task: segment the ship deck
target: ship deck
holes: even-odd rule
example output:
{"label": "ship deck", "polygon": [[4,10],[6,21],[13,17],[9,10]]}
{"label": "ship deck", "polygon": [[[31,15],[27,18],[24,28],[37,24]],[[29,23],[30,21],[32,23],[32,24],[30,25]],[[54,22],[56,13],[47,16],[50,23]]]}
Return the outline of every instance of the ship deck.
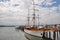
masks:
{"label": "ship deck", "polygon": [[38,32],[36,31],[55,31],[60,30],[60,27],[50,27],[48,28],[44,27],[42,28],[23,28],[26,30]]}

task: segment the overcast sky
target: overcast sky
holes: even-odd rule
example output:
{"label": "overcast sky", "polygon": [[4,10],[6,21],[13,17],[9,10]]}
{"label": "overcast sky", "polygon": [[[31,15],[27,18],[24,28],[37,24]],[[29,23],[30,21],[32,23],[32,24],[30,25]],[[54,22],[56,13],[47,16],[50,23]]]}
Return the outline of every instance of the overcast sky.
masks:
{"label": "overcast sky", "polygon": [[[32,6],[32,2],[33,0],[0,0],[0,25],[22,25],[23,23],[23,25],[27,23],[27,20],[28,8],[32,9],[33,7]],[[60,22],[60,0],[34,0],[35,3],[35,4],[39,4],[38,5],[34,7],[36,8],[40,11],[36,11],[36,15],[37,14],[39,13],[40,17],[40,23],[43,24],[59,24]],[[30,9],[30,11],[30,15],[32,12]],[[31,16],[32,16],[33,15],[31,15]]]}

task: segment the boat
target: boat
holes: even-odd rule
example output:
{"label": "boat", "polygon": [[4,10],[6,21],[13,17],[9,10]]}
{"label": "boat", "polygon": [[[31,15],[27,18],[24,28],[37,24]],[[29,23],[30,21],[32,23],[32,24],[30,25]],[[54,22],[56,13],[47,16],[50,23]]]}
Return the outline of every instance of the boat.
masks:
{"label": "boat", "polygon": [[[32,20],[33,20],[33,25],[32,26],[29,24],[29,19],[30,17],[29,17],[29,9],[28,9],[28,25],[24,27],[24,31],[26,33],[34,36],[43,37],[43,31],[42,31],[43,28],[42,27],[39,27],[39,22],[38,25],[35,24],[36,23],[36,16],[35,16],[36,14],[35,14],[35,6],[34,7],[35,3],[34,3],[34,0],[33,0],[33,17],[32,17]],[[39,21],[39,17],[38,17],[38,21]],[[39,15],[38,15],[39,16]]]}

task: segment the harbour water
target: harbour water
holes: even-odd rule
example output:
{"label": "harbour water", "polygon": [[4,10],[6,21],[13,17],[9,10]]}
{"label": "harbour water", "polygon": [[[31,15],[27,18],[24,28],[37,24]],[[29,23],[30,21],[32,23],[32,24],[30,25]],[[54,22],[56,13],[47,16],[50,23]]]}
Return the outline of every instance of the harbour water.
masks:
{"label": "harbour water", "polygon": [[[23,32],[19,30],[19,31],[14,28],[16,27],[0,27],[0,40],[27,40],[25,36],[24,32]],[[41,38],[28,35],[27,33],[27,35],[32,38],[30,39],[33,40],[48,40],[50,39]],[[58,40],[60,40],[60,36],[59,34]]]}
{"label": "harbour water", "polygon": [[20,31],[16,31],[15,28],[16,27],[0,27],[0,40],[28,40],[24,37],[24,33]]}

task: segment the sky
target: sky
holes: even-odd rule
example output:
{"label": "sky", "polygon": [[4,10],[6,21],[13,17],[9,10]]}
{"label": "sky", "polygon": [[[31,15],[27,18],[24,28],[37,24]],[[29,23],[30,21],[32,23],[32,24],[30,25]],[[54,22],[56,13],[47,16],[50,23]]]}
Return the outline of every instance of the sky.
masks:
{"label": "sky", "polygon": [[[28,13],[28,8],[31,9],[33,8],[32,2],[33,3],[32,1],[34,0],[1,0],[0,1],[0,25],[23,25],[27,24],[27,17]],[[35,0],[34,1],[36,5],[35,4],[35,8],[39,11],[36,11],[35,15],[36,13],[36,15],[37,17],[39,13],[39,15],[40,19],[39,17],[40,21],[39,19],[40,24],[60,24],[60,0]],[[29,9],[30,13],[31,18],[32,16],[33,11],[31,10],[30,11]]]}

